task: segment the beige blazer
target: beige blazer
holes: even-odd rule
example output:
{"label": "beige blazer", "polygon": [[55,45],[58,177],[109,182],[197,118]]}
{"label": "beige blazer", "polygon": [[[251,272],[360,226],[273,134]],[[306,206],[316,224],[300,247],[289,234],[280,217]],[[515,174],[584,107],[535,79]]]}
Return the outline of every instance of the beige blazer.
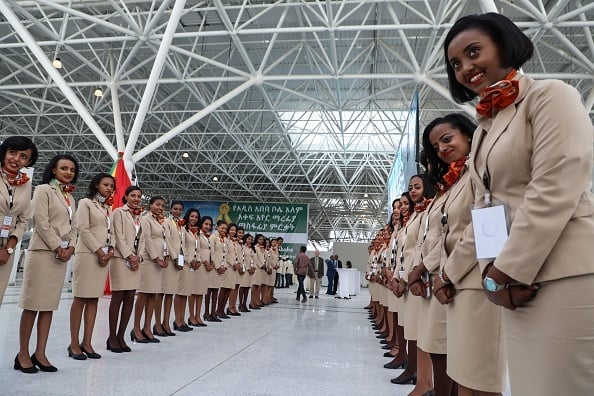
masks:
{"label": "beige blazer", "polygon": [[[17,238],[17,240],[21,240],[24,233],[27,229],[32,214],[31,211],[31,194],[32,186],[31,181],[21,186],[13,186],[12,188],[13,206],[11,210],[9,203],[10,197],[8,191],[8,187],[7,182],[0,182],[0,216],[2,223],[5,215],[10,214],[13,216],[12,223],[9,233],[9,237],[13,236]],[[0,246],[3,246],[8,238],[0,238]]]}
{"label": "beige blazer", "polygon": [[491,192],[494,197],[505,202],[510,220],[509,237],[495,263],[496,267],[517,281],[528,284],[594,273],[594,201],[592,192],[593,126],[576,89],[558,80],[536,81],[526,76],[519,76],[519,96],[514,103],[498,113],[494,119],[481,119],[472,147],[474,158],[470,164],[470,175],[475,191],[475,202],[482,202],[485,189],[482,179],[487,166],[491,177]]}
{"label": "beige blazer", "polygon": [[112,239],[112,243],[115,249],[114,256],[120,258],[126,258],[133,254],[140,254],[144,248],[144,230],[142,230],[142,224],[139,217],[138,221],[140,225],[139,238],[139,242],[137,251],[134,250],[134,243],[136,236],[136,228],[135,228],[133,215],[126,204],[124,206],[114,210],[111,217],[113,230]]}
{"label": "beige blazer", "polygon": [[177,221],[172,218],[166,218],[164,225],[168,230],[167,235],[168,233],[167,243],[168,247],[169,255],[172,259],[177,259],[180,252],[180,248],[183,253],[183,247],[184,245],[182,239],[184,239],[186,235],[186,231],[185,227],[178,227]]}
{"label": "beige blazer", "polygon": [[470,173],[466,170],[461,176],[459,180],[451,189],[444,205],[444,211],[447,215],[448,220],[443,248],[447,259],[443,265],[444,271],[457,289],[482,289],[482,279],[481,272],[476,256],[470,210],[474,200],[474,192],[470,177]]}
{"label": "beige blazer", "polygon": [[[102,247],[107,246],[108,232],[108,220],[112,213],[111,207],[104,208],[94,199],[85,198],[79,200],[78,209],[76,215],[79,233],[76,248],[76,253],[94,253]],[[113,227],[110,226],[110,232]],[[110,237],[110,243],[113,244]]]}
{"label": "beige blazer", "polygon": [[200,240],[199,242],[200,233],[199,232],[195,235],[188,230],[184,227],[183,229],[185,233],[184,238],[184,247],[183,251],[184,251],[185,262],[188,264],[195,260],[201,262],[200,253],[199,255],[200,249]]}
{"label": "beige blazer", "polygon": [[222,242],[218,234],[213,233],[210,237],[211,252],[211,256],[214,265],[216,269],[220,268],[223,264],[226,268],[230,265],[228,260],[230,259],[229,242],[228,238],[225,237]]}
{"label": "beige blazer", "polygon": [[425,234],[425,226],[426,228],[426,234],[421,243],[420,251],[422,262],[429,273],[436,274],[439,270],[442,257],[442,233],[443,229],[441,221],[442,217],[442,210],[444,203],[450,192],[450,190],[433,201],[430,207],[426,211],[427,213],[421,226],[422,230],[422,234]]}
{"label": "beige blazer", "polygon": [[42,184],[35,188],[32,201],[34,232],[31,238],[28,249],[31,250],[44,250],[55,251],[60,245],[63,239],[69,241],[69,246],[75,247],[77,236],[76,211],[76,202],[70,193],[68,196],[72,210],[69,212],[67,203],[64,197],[57,187],[47,184]]}
{"label": "beige blazer", "polygon": [[[167,218],[163,224],[161,224],[154,218],[150,212],[149,212],[141,217],[142,231],[144,238],[144,249],[142,250],[142,255],[144,259],[155,260],[164,258],[164,244],[170,236],[169,233],[169,228],[166,226]],[[168,251],[170,256],[174,253]]]}
{"label": "beige blazer", "polygon": [[405,231],[403,239],[404,257],[404,272],[405,270],[404,280],[408,283],[408,274],[412,267],[417,264],[420,257],[418,247],[419,233],[422,233],[422,227],[424,215],[426,214],[426,210],[422,212],[414,212],[411,216],[405,228]]}

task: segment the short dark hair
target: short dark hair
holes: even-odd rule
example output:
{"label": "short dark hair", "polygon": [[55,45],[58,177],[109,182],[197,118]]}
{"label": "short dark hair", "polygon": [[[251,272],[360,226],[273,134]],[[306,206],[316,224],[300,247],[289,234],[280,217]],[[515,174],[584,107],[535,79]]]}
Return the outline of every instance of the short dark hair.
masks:
{"label": "short dark hair", "polygon": [[108,178],[112,179],[113,182],[114,180],[114,192],[115,190],[115,180],[113,176],[107,173],[103,172],[102,172],[93,177],[93,178],[90,183],[89,188],[87,195],[87,198],[91,198],[95,197],[98,192],[97,186],[103,178]]}
{"label": "short dark hair", "polygon": [[469,118],[462,114],[452,113],[442,117],[437,118],[430,122],[424,130],[422,137],[422,141],[423,149],[426,155],[429,166],[428,175],[432,183],[434,184],[441,181],[441,179],[449,169],[449,164],[443,161],[439,158],[435,149],[429,140],[429,136],[432,130],[436,127],[443,124],[448,124],[457,129],[466,137],[472,140],[476,126]]}
{"label": "short dark hair", "polygon": [[231,224],[228,224],[228,230],[232,228],[233,227],[237,228],[236,229],[236,233],[238,229],[238,228],[237,224],[233,223],[229,223]]}
{"label": "short dark hair", "polygon": [[447,34],[443,46],[450,93],[456,102],[461,103],[469,101],[476,97],[477,94],[469,90],[457,81],[454,70],[448,60],[448,49],[451,42],[458,34],[464,31],[474,29],[479,30],[490,37],[497,47],[502,62],[501,67],[510,67],[518,69],[533,56],[534,46],[529,37],[524,34],[509,18],[497,13],[485,13],[487,14],[465,16],[457,20]]}
{"label": "short dark hair", "polygon": [[4,140],[0,146],[0,164],[3,164],[5,158],[6,152],[10,149],[14,150],[23,151],[29,149],[31,150],[31,156],[29,164],[25,167],[29,167],[34,165],[38,158],[38,151],[34,143],[29,138],[22,136],[10,136]]}
{"label": "short dark hair", "polygon": [[202,216],[199,223],[199,227],[202,228],[203,223],[207,220],[210,220],[212,227],[213,221],[212,217],[208,216]]}
{"label": "short dark hair", "polygon": [[149,205],[151,205],[158,200],[162,200],[165,204],[166,201],[164,197],[160,196],[154,196],[150,198]]}
{"label": "short dark hair", "polygon": [[180,200],[172,200],[170,206],[170,208],[173,208],[174,205],[181,205],[183,210],[184,206],[184,205],[182,201]]}
{"label": "short dark hair", "polygon": [[136,191],[140,191],[142,194],[142,190],[139,187],[135,185],[132,185],[127,187],[122,198],[122,202],[123,204],[127,204],[126,196],[130,194],[131,192]]}
{"label": "short dark hair", "polygon": [[55,174],[53,172],[57,165],[60,160],[68,160],[74,163],[75,167],[75,174],[71,182],[73,184],[75,184],[78,178],[80,172],[80,168],[78,163],[74,157],[68,154],[58,154],[53,157],[49,162],[45,168],[43,172],[42,177],[41,184],[48,184],[51,180],[55,178]]}
{"label": "short dark hair", "polygon": [[224,223],[225,224],[227,225],[227,222],[221,219],[217,221],[216,225],[217,227]]}
{"label": "short dark hair", "polygon": [[306,246],[301,246],[300,248],[300,252],[303,253],[305,253],[307,249]]}
{"label": "short dark hair", "polygon": [[188,229],[189,229],[190,223],[189,225],[190,215],[193,213],[197,213],[198,215],[198,221],[196,225],[198,226],[200,222],[200,218],[201,218],[199,210],[196,208],[192,208],[188,210],[187,211],[183,217],[185,224],[185,228]]}
{"label": "short dark hair", "polygon": [[[426,198],[430,199],[434,197],[436,193],[436,189],[434,185],[430,180],[428,176],[424,174],[417,174],[412,176],[409,180],[411,180],[414,178],[419,178],[422,180],[423,186],[423,196]],[[410,198],[410,194],[409,197],[407,198]]]}

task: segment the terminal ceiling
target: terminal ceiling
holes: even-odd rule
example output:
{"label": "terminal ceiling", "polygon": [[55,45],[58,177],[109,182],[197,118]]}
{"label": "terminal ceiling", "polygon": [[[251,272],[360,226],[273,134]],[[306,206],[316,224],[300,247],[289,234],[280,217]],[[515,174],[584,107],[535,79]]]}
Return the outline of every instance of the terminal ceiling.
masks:
{"label": "terminal ceiling", "polygon": [[[0,14],[0,123],[3,136],[14,134],[32,135],[41,152],[40,167],[55,153],[73,152],[82,164],[81,185],[86,185],[94,173],[109,170],[119,151],[124,152],[145,194],[192,200],[287,202],[310,204],[309,236],[323,246],[333,241],[367,241],[387,218],[386,184],[414,92],[419,90],[421,129],[433,118],[455,110],[475,116],[471,107],[456,105],[449,97],[442,53],[443,38],[451,24],[462,15],[494,10],[513,18],[536,43],[536,54],[523,70],[537,78],[557,77],[578,88],[589,111],[594,101],[594,43],[592,38],[594,3],[584,0],[444,1],[422,0],[390,1],[232,1],[34,0],[28,1],[4,0]],[[50,67],[56,57],[62,62],[61,70]],[[93,94],[100,87],[103,97]]]}

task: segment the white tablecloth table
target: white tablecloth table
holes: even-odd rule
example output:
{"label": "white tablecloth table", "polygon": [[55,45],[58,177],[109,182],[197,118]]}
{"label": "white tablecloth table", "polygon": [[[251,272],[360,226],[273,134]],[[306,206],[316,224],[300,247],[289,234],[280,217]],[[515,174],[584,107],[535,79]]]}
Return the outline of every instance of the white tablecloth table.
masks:
{"label": "white tablecloth table", "polygon": [[341,298],[348,298],[353,295],[358,295],[360,292],[360,271],[356,269],[346,269],[337,269],[339,276],[339,282],[338,293]]}

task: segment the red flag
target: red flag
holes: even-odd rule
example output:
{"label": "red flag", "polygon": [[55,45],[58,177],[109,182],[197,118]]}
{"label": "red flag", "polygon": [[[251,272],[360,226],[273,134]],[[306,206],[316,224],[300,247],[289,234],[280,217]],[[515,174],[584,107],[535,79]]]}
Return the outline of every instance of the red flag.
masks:
{"label": "red flag", "polygon": [[[124,205],[122,200],[125,194],[125,190],[131,185],[130,179],[126,170],[123,158],[123,153],[119,151],[118,155],[118,159],[114,164],[111,171],[111,175],[115,178],[115,191],[113,197],[113,203],[112,208],[113,210]],[[111,293],[109,274],[108,274],[104,290],[104,295],[110,295]]]}

